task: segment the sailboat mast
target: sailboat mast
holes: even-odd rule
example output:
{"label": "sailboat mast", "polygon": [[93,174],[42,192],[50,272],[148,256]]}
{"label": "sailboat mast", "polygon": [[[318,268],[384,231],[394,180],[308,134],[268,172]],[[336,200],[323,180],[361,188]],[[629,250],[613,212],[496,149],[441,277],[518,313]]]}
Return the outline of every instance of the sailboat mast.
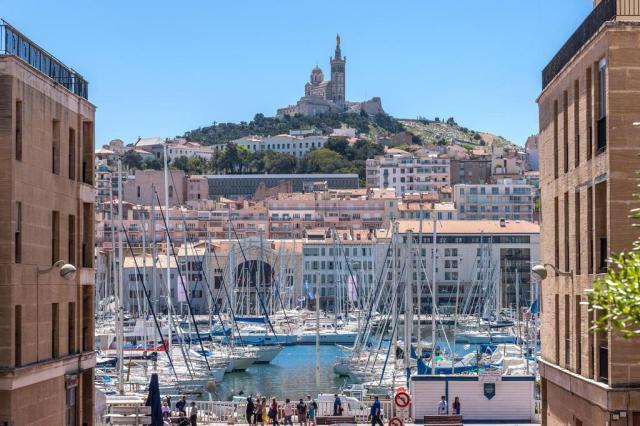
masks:
{"label": "sailboat mast", "polygon": [[422,287],[422,280],[420,279],[422,274],[422,249],[423,215],[422,204],[421,202],[419,212],[419,230],[417,250],[418,258],[418,263],[420,266],[418,269],[418,276],[416,292],[417,292],[417,339],[417,356],[419,359],[422,355],[421,332],[421,311],[422,297],[421,293]]}
{"label": "sailboat mast", "polygon": [[166,214],[166,237],[165,244],[166,242],[165,253],[166,269],[167,301],[167,307],[169,319],[168,328],[168,349],[171,353],[172,343],[172,323],[171,319],[172,311],[171,283],[170,276],[170,255],[169,251],[170,247],[170,221],[169,198],[168,169],[167,148],[166,141],[163,147],[164,173],[165,212]]}
{"label": "sailboat mast", "polygon": [[431,357],[432,361],[432,368],[435,367],[436,336],[436,292],[437,288],[436,284],[436,280],[437,242],[437,232],[436,228],[437,222],[435,212],[432,212],[433,219],[432,240],[432,280],[431,302],[432,308],[431,323],[432,331],[431,329],[432,353]]}
{"label": "sailboat mast", "polygon": [[124,297],[124,280],[123,273],[124,267],[123,260],[123,248],[122,239],[123,217],[122,182],[121,161],[119,158],[117,165],[118,181],[118,253],[119,260],[118,277],[117,308],[117,321],[116,328],[118,364],[118,390],[120,394],[124,394],[124,355],[123,351],[124,345],[123,327],[124,313],[123,301]]}

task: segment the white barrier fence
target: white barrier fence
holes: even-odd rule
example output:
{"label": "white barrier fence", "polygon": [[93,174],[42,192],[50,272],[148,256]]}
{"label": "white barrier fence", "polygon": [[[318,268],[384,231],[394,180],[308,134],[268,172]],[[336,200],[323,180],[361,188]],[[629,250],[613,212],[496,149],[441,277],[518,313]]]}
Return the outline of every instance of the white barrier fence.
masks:
{"label": "white barrier fence", "polygon": [[[248,423],[246,417],[246,402],[239,403],[230,401],[195,401],[198,409],[198,418],[203,422],[223,422],[244,424]],[[371,405],[373,401],[361,404],[357,408],[347,401],[343,403],[343,411],[342,416],[354,417],[357,423],[367,423]],[[318,402],[318,411],[315,416],[331,416],[333,413],[333,402]],[[389,400],[380,400],[385,419],[392,416],[392,402]],[[298,420],[295,406],[298,402],[294,400],[290,402],[294,407],[294,413],[293,420],[295,424]],[[278,401],[279,411],[279,418],[283,418],[282,411],[284,401]]]}

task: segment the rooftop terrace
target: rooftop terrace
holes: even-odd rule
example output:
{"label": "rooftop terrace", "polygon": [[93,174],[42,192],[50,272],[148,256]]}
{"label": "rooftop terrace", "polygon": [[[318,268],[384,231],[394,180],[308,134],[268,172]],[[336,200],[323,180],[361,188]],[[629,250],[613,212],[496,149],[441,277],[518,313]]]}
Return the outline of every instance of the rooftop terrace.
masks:
{"label": "rooftop terrace", "polygon": [[85,99],[88,99],[88,82],[78,73],[65,65],[52,55],[22,34],[4,20],[0,20],[0,56],[13,56],[21,59],[40,73],[50,78],[56,83],[64,87],[72,93]]}

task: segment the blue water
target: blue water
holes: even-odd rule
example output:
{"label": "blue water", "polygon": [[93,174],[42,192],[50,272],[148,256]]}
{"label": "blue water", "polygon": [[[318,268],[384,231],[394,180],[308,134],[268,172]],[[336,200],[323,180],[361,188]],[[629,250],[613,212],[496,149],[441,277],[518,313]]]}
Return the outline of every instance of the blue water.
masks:
{"label": "blue water", "polygon": [[334,346],[320,346],[320,354],[321,372],[320,377],[316,381],[315,366],[315,346],[286,346],[270,364],[258,364],[251,367],[245,372],[235,372],[226,374],[223,381],[212,395],[213,400],[227,400],[243,391],[244,395],[261,395],[269,397],[298,399],[309,394],[314,396],[320,393],[334,393],[343,385],[349,383],[347,379],[336,375],[333,370],[336,357],[343,355],[342,351]]}

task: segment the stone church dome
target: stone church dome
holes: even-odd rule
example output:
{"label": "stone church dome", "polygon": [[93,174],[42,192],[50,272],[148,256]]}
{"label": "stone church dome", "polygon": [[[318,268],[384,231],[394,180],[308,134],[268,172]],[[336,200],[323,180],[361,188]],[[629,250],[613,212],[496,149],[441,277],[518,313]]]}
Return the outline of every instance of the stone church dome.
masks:
{"label": "stone church dome", "polygon": [[318,84],[322,83],[324,79],[324,76],[322,70],[317,66],[315,66],[312,71],[311,73],[310,80],[311,84],[317,85]]}

